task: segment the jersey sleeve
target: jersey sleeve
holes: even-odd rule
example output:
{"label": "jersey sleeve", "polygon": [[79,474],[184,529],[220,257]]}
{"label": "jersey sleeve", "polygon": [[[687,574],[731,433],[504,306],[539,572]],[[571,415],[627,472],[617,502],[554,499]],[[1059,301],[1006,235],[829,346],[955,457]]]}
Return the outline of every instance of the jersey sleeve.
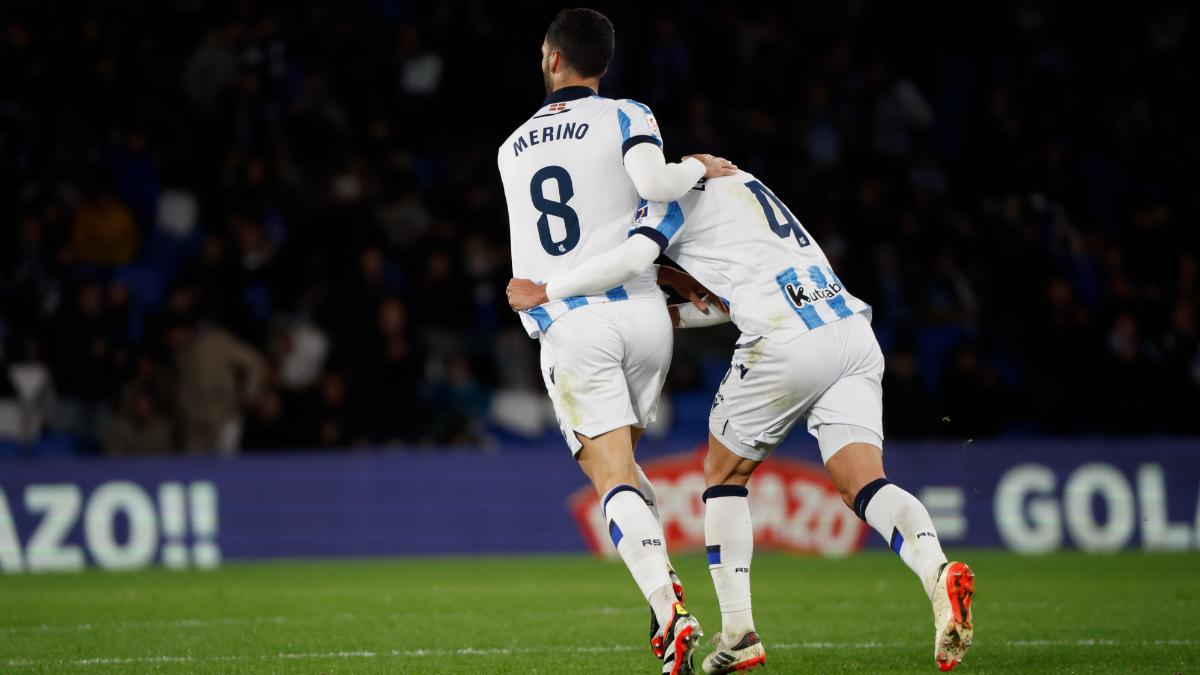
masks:
{"label": "jersey sleeve", "polygon": [[684,224],[685,219],[683,210],[677,201],[667,202],[647,202],[643,201],[637,213],[637,218],[629,234],[631,236],[640,234],[649,238],[658,244],[660,251],[665,252],[672,242],[679,234]]}
{"label": "jersey sleeve", "polygon": [[654,115],[648,106],[631,99],[622,99],[617,102],[616,115],[622,139],[622,156],[631,148],[642,143],[651,143],[660,147],[664,144]]}

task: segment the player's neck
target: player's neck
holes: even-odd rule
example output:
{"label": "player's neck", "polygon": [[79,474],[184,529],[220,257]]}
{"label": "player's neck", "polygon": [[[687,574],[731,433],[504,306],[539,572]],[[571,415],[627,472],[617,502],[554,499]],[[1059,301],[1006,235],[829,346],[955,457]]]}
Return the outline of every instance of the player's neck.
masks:
{"label": "player's neck", "polygon": [[599,91],[599,78],[582,78],[573,76],[571,77],[565,77],[555,82],[551,93],[570,87],[584,87],[589,89],[595,93]]}

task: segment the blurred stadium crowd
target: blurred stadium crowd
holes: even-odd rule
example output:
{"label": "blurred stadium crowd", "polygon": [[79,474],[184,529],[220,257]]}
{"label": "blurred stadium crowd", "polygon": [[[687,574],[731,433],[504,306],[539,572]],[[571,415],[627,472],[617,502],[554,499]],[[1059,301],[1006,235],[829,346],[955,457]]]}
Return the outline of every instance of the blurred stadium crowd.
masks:
{"label": "blurred stadium crowd", "polygon": [[[471,2],[164,2],[88,2],[66,16],[47,3],[7,2],[0,26],[0,432],[8,444],[47,452],[169,453],[387,444],[482,444],[555,435],[536,368],[536,351],[503,301],[509,269],[506,215],[494,159],[499,142],[542,101],[538,46],[556,6]],[[674,3],[655,6],[601,2],[617,27],[618,51],[602,94],[647,102],[659,116],[669,157],[702,150],[726,155],[770,184],[822,243],[848,287],[875,307],[874,323],[887,355],[886,428],[891,437],[1200,432],[1200,378],[1197,156],[1200,152],[1195,10],[1186,3],[1060,5],[1040,2],[954,7],[939,3]],[[669,391],[668,432],[702,438],[709,397],[727,365],[731,331],[681,334]]]}

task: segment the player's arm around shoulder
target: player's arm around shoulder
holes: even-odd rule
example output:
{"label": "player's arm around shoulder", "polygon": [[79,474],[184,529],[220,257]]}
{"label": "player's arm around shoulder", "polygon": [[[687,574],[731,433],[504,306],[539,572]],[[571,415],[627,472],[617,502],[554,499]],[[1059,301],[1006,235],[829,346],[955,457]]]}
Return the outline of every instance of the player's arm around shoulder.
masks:
{"label": "player's arm around shoulder", "polygon": [[638,144],[624,153],[624,167],[640,196],[648,201],[657,202],[668,202],[678,200],[702,178],[712,178],[736,174],[737,167],[727,159],[707,154],[688,155],[681,163],[668,163],[661,148],[652,144]]}
{"label": "player's arm around shoulder", "polygon": [[668,202],[677,200],[701,179],[729,175],[736,171],[736,165],[723,158],[705,154],[689,155],[678,163],[667,163],[663,148],[663,141],[655,118],[649,107],[630,99],[616,101],[617,122],[622,136],[622,156],[626,171],[641,197],[652,202]]}

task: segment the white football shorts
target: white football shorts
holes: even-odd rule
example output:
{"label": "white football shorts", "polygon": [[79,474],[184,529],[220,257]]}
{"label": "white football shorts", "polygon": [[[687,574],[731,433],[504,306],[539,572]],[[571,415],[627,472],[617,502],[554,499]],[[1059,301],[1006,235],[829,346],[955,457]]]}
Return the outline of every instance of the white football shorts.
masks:
{"label": "white football shorts", "polygon": [[[759,462],[782,442],[799,419],[806,417],[808,432],[817,438],[820,425],[846,425],[866,430],[861,437],[882,440],[882,380],[884,360],[867,316],[860,314],[816,328],[785,343],[776,342],[766,337],[739,340],[730,367],[714,399],[709,420],[710,432],[736,455]],[[842,446],[821,442],[822,460],[827,462]]]}
{"label": "white football shorts", "polygon": [[575,432],[590,438],[623,426],[645,427],[655,419],[659,397],[670,365],[673,346],[673,328],[662,296],[588,305],[576,308],[557,319],[539,339],[541,346],[541,369],[545,385],[553,404],[561,431],[573,455],[583,448]]}

